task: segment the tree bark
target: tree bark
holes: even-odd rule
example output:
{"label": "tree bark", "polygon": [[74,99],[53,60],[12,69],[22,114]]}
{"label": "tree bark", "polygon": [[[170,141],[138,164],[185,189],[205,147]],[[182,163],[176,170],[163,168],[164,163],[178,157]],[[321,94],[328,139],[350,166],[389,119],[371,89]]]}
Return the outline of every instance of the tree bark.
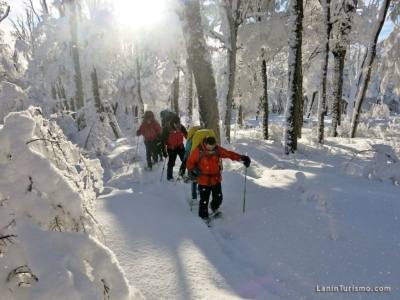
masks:
{"label": "tree bark", "polygon": [[179,89],[180,71],[178,67],[177,72],[172,85],[172,107],[174,112],[178,115],[179,115]]}
{"label": "tree bark", "polygon": [[228,142],[230,142],[231,121],[232,115],[232,106],[235,83],[236,67],[237,45],[237,39],[239,23],[238,22],[239,14],[236,10],[232,5],[231,1],[226,1],[224,6],[225,12],[227,18],[228,32],[228,45],[226,45],[227,55],[227,64],[228,86],[227,93],[225,103],[226,101],[224,127],[225,125],[225,135]]}
{"label": "tree bark", "polygon": [[284,150],[286,154],[293,153],[297,150],[297,139],[301,131],[300,124],[301,103],[303,95],[302,90],[302,59],[301,55],[302,37],[303,2],[302,0],[293,0],[290,5],[290,28],[291,28],[289,44],[289,50],[288,67],[289,71],[288,76],[288,97],[286,107],[286,122],[284,138]]}
{"label": "tree bark", "polygon": [[239,126],[240,127],[244,126],[243,125],[243,108],[241,104],[239,104],[238,107],[237,119],[237,123]]}
{"label": "tree bark", "polygon": [[97,72],[96,68],[94,67],[92,72],[91,74],[93,95],[95,100],[95,106],[101,122],[104,122],[105,118],[106,117],[116,139],[120,138],[122,135],[120,128],[117,121],[110,104],[107,101],[105,105],[104,106],[101,100]]}
{"label": "tree bark", "polygon": [[343,80],[344,62],[345,60],[346,50],[339,51],[333,51],[334,61],[334,67],[333,90],[333,100],[331,110],[332,121],[331,128],[331,136],[336,137],[337,135],[337,128],[340,124],[341,118],[341,104],[342,100]]}
{"label": "tree bark", "polygon": [[104,108],[101,102],[99,87],[98,81],[97,72],[96,68],[93,68],[93,70],[91,74],[92,86],[92,88],[94,100],[96,111],[99,114],[101,122],[105,121],[104,120],[103,116],[102,118],[102,113],[104,112]]}
{"label": "tree bark", "polygon": [[5,20],[8,16],[10,12],[10,7],[8,4],[7,7],[3,15],[1,16],[0,17],[0,23]]}
{"label": "tree bark", "polygon": [[324,21],[324,29],[323,62],[321,68],[321,82],[319,95],[318,108],[318,113],[317,111],[318,119],[318,143],[324,143],[324,121],[326,113],[327,85],[327,75],[329,59],[329,41],[331,29],[332,28],[330,18],[330,0],[320,0],[323,7]]}
{"label": "tree bark", "polygon": [[337,128],[341,121],[342,92],[343,84],[343,77],[344,63],[346,54],[346,50],[350,42],[349,37],[352,27],[352,23],[353,15],[356,10],[358,0],[340,0],[332,2],[333,6],[332,14],[330,22],[332,24],[331,35],[332,35],[331,42],[332,42],[331,51],[334,57],[333,99],[331,116],[332,114],[331,136],[336,137],[337,135]]}
{"label": "tree bark", "polygon": [[373,32],[373,40],[368,48],[368,52],[367,56],[365,60],[365,66],[362,71],[362,80],[358,94],[355,102],[355,106],[353,112],[350,137],[354,138],[356,133],[359,121],[359,117],[361,109],[365,96],[368,86],[370,79],[372,66],[374,59],[376,55],[376,50],[378,38],[384,23],[388,10],[390,4],[390,0],[384,0],[381,10],[380,9],[378,20]]}
{"label": "tree bark", "polygon": [[310,118],[312,112],[316,97],[317,97],[318,91],[314,91],[312,95],[312,97],[307,109],[307,118]]}
{"label": "tree bark", "polygon": [[187,107],[187,111],[189,120],[189,124],[192,124],[193,118],[193,73],[188,62],[187,63],[187,69],[185,74],[186,88]]}
{"label": "tree bark", "polygon": [[77,111],[77,119],[78,129],[80,130],[86,127],[85,117],[83,109],[85,104],[84,101],[84,94],[83,87],[82,74],[80,62],[80,57],[78,37],[78,24],[77,11],[76,0],[68,0],[70,16],[70,24],[71,44],[71,48],[74,66],[74,71],[75,73],[74,78],[76,91],[75,94],[75,108]]}
{"label": "tree bark", "polygon": [[136,93],[137,99],[139,106],[139,111],[141,116],[145,115],[144,114],[144,102],[142,97],[141,88],[141,66],[138,52],[137,54],[136,61]]}
{"label": "tree bark", "polygon": [[267,71],[266,65],[266,61],[264,58],[262,61],[262,71],[263,91],[263,100],[262,104],[263,114],[263,132],[264,138],[266,141],[269,137],[268,126],[269,111],[268,94]]}
{"label": "tree bark", "polygon": [[211,62],[211,56],[206,45],[201,18],[199,0],[194,0],[184,2],[184,18],[185,26],[184,30],[189,63],[191,68],[193,71],[199,102],[199,108],[200,120],[203,126],[214,130],[217,136],[218,142],[220,139],[219,112],[217,98],[216,85]]}

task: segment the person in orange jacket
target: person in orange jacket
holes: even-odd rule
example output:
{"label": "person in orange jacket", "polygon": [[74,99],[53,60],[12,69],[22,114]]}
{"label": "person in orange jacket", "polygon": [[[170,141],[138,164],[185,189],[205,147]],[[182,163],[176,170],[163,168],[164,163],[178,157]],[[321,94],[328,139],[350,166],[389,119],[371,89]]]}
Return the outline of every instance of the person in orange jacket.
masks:
{"label": "person in orange jacket", "polygon": [[206,220],[209,218],[208,209],[210,194],[212,194],[212,200],[210,204],[213,214],[217,211],[222,203],[223,197],[221,184],[222,180],[221,172],[222,170],[221,159],[226,158],[236,161],[242,161],[246,167],[250,167],[251,160],[248,156],[239,154],[228,150],[218,145],[214,137],[207,137],[201,145],[192,152],[187,161],[187,165],[186,166],[189,172],[189,176],[197,179],[198,187],[200,195],[199,210],[199,217]]}
{"label": "person in orange jacket", "polygon": [[158,144],[160,143],[161,133],[161,126],[155,118],[153,111],[146,111],[144,114],[144,118],[142,123],[140,127],[136,132],[137,136],[143,135],[146,150],[146,154],[147,166],[150,171],[153,165],[152,158],[156,164],[158,161]]}

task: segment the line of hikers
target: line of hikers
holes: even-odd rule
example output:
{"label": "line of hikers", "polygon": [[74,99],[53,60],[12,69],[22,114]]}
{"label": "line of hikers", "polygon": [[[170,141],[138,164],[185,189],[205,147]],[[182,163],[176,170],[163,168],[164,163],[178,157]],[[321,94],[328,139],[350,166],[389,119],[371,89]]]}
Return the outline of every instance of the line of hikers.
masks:
{"label": "line of hikers", "polygon": [[[197,200],[197,191],[200,196],[199,207],[199,216],[203,219],[209,219],[208,207],[210,195],[212,195],[212,200],[210,204],[211,209],[214,213],[218,210],[222,203],[223,197],[221,185],[222,179],[222,158],[228,158],[235,161],[242,161],[246,168],[250,166],[251,160],[248,156],[239,154],[224,148],[217,144],[216,135],[212,129],[205,129],[199,126],[191,127],[188,133],[185,127],[181,124],[179,116],[169,110],[165,110],[160,113],[162,126],[155,118],[154,113],[150,111],[145,111],[143,121],[136,133],[138,137],[143,134],[146,151],[147,169],[151,170],[153,163],[168,157],[167,174],[167,180],[173,181],[173,170],[178,155],[182,163],[179,170],[179,176],[184,177],[187,169],[188,171],[187,178],[192,181],[192,200]],[[186,139],[186,145],[184,145],[184,139]]]}

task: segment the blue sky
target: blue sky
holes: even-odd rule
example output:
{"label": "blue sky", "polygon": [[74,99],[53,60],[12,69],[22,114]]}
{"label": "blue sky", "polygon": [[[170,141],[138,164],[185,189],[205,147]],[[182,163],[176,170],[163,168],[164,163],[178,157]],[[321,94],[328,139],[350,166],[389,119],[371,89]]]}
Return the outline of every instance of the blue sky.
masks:
{"label": "blue sky", "polygon": [[393,23],[389,20],[387,19],[385,22],[379,37],[379,41],[383,40],[383,39],[387,38],[393,29]]}

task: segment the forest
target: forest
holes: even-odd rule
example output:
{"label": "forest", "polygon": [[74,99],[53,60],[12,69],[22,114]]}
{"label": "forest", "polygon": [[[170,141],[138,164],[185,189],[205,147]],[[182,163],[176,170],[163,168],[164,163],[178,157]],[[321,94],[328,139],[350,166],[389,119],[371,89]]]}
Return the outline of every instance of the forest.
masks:
{"label": "forest", "polygon": [[[0,0],[0,299],[351,299],[400,299],[399,271],[400,257],[399,211],[400,163],[400,0]],[[176,116],[188,146],[191,128],[209,130],[217,144],[219,191],[201,181],[190,167],[190,160],[200,166],[203,150],[195,162],[190,150],[187,158],[169,148],[170,119],[165,127],[162,111]],[[203,184],[212,188],[211,209],[219,192],[222,218],[202,223]],[[160,128],[152,147],[143,127],[149,115]],[[333,286],[339,293],[322,293],[320,288]],[[150,156],[156,145],[160,147],[160,159]],[[210,145],[208,137],[199,144],[206,149]]]}

